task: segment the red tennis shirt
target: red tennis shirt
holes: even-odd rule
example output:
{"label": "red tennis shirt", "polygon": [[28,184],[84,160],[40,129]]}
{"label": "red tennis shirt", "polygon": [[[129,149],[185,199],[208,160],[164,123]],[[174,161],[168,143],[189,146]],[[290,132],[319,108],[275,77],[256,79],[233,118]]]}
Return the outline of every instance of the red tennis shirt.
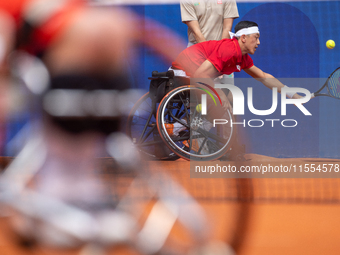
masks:
{"label": "red tennis shirt", "polygon": [[232,39],[225,39],[217,41],[212,40],[199,43],[187,48],[181,52],[174,62],[172,63],[172,67],[176,69],[184,70],[188,76],[192,76],[205,60],[210,61],[218,71],[222,74],[230,74],[234,72],[239,72],[243,69],[247,69],[253,66],[253,61],[248,54],[242,55],[240,47],[236,38]]}

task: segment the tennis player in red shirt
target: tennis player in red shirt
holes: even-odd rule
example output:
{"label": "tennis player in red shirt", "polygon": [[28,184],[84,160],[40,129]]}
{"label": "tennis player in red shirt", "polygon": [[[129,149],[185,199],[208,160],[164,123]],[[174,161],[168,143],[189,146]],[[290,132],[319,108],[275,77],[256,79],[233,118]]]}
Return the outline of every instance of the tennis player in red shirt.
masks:
{"label": "tennis player in red shirt", "polygon": [[[285,85],[284,85],[270,74],[263,72],[262,70],[255,66],[249,54],[253,55],[260,44],[260,33],[257,23],[250,21],[240,21],[235,27],[235,33],[230,33],[230,39],[225,39],[217,41],[208,41],[196,44],[182,51],[173,63],[171,69],[174,69],[176,75],[177,70],[184,71],[183,75],[187,75],[193,78],[210,78],[214,79],[223,74],[229,74],[243,70],[252,77],[262,82],[267,87],[271,89],[277,87],[279,93]],[[223,102],[223,107],[229,109],[231,112],[231,106],[224,93],[219,93]],[[287,94],[287,96],[293,98],[300,98],[301,96],[297,94]]]}

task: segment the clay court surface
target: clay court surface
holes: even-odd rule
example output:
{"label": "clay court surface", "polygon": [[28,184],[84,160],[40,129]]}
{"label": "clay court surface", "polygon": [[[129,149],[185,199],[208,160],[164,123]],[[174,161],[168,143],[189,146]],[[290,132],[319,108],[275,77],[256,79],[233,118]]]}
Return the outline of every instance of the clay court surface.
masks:
{"label": "clay court surface", "polygon": [[[321,179],[310,178],[306,179],[288,178],[244,179],[206,178],[196,179],[190,178],[190,162],[182,160],[174,161],[151,161],[145,162],[152,172],[167,172],[185,188],[199,203],[205,211],[210,227],[209,234],[212,240],[220,240],[228,242],[237,250],[237,254],[243,255],[272,254],[278,255],[323,254],[338,254],[340,247],[339,239],[340,219],[340,179],[333,178]],[[8,227],[8,217],[1,217],[0,222],[0,255],[47,254],[79,254],[74,251],[62,251],[38,246],[29,250],[19,246]],[[280,159],[265,157],[258,155],[246,155],[246,158],[253,162],[289,163],[294,162],[304,164],[309,161],[322,164],[331,162],[340,163],[338,160],[324,159]],[[112,179],[112,172],[108,171],[103,174],[109,186],[118,181]],[[180,227],[175,226],[172,238],[176,241],[180,236],[184,235]],[[111,254],[137,254],[124,248],[119,248],[120,253],[116,250]]]}

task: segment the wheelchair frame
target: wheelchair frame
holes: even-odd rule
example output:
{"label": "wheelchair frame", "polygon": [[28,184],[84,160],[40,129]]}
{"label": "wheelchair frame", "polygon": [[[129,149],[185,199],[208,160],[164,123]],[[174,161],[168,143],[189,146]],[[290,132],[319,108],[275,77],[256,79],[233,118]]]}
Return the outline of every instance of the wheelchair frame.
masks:
{"label": "wheelchair frame", "polygon": [[[173,160],[179,157],[189,160],[200,160],[204,161],[217,159],[226,154],[231,147],[234,130],[232,126],[225,125],[224,127],[219,126],[215,127],[201,113],[197,111],[196,107],[200,102],[199,95],[203,93],[197,86],[189,85],[189,79],[182,77],[175,77],[172,71],[162,72],[153,71],[151,79],[149,92],[142,96],[133,107],[128,118],[127,127],[127,132],[138,149],[143,155],[151,159]],[[228,110],[224,115],[225,119],[231,120],[232,116]]]}

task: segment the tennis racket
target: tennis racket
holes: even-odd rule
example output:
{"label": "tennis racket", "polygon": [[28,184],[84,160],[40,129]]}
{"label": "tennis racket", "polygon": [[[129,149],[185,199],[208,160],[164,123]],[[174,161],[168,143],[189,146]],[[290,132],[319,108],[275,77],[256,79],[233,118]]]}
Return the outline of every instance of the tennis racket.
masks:
{"label": "tennis racket", "polygon": [[[312,94],[312,98],[318,96],[326,96],[331,97],[336,99],[340,99],[340,67],[335,70],[332,73],[327,79],[325,83],[320,89],[313,93]],[[327,93],[319,93],[326,87],[327,89]]]}

